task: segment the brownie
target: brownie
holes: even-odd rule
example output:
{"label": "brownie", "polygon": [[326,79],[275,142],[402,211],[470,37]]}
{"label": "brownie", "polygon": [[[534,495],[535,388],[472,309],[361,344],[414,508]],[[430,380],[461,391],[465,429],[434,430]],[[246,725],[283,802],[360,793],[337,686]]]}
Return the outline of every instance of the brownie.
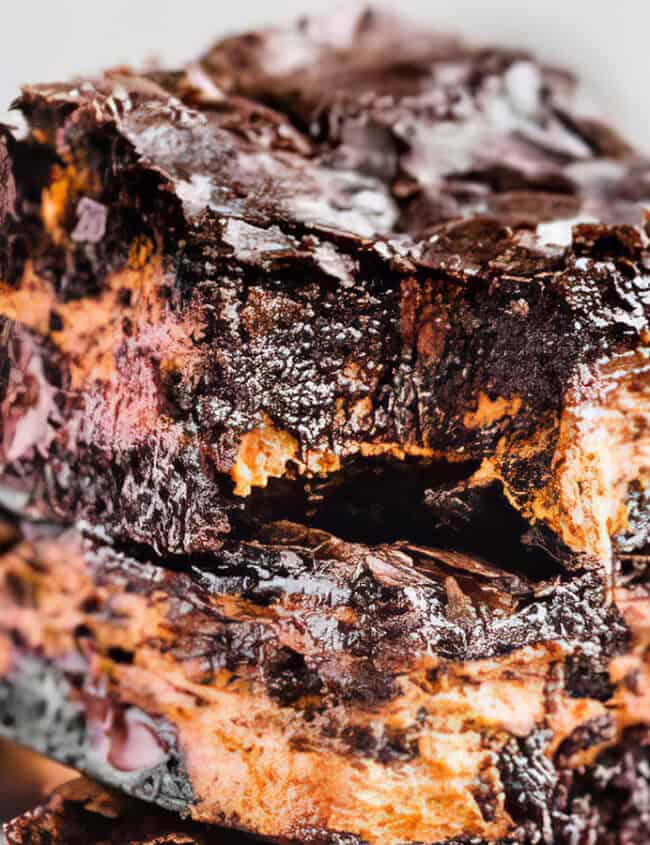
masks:
{"label": "brownie", "polygon": [[[497,519],[527,567],[611,567],[618,540],[641,549],[647,540],[647,521],[637,508],[648,471],[648,234],[643,202],[650,194],[649,163],[602,122],[583,116],[572,77],[521,52],[481,48],[407,27],[379,13],[367,12],[227,39],[181,70],[138,74],[123,67],[93,79],[26,87],[17,103],[30,129],[20,141],[5,129],[0,152],[0,271],[1,414],[0,470],[3,502],[23,515],[62,521],[81,520],[103,537],[177,555],[215,551],[227,536],[253,537],[264,522],[289,518],[363,542],[409,539],[475,551],[505,563],[513,548],[469,548],[462,513],[492,526]],[[409,504],[393,515],[395,501]]]}
{"label": "brownie", "polygon": [[[73,530],[26,523],[0,562],[0,733],[130,794],[199,821],[242,829],[288,843],[440,843],[454,841],[575,842],[568,829],[607,830],[611,843],[629,843],[623,831],[647,824],[647,817],[632,810],[637,790],[647,789],[648,744],[626,743],[629,731],[648,731],[648,666],[645,650],[650,604],[647,572],[638,567],[621,570],[615,601],[609,601],[600,575],[592,571],[535,583],[463,553],[398,544],[366,547],[287,522],[268,526],[264,542],[228,543],[217,552],[184,562],[129,556]],[[601,757],[618,761],[608,775],[629,792],[626,806],[605,802]]]}
{"label": "brownie", "polygon": [[359,10],[228,38],[183,67],[142,72],[120,67],[91,78],[25,87],[15,105],[27,122],[24,135],[0,126],[0,733],[93,779],[67,786],[42,807],[6,826],[9,842],[65,842],[206,843],[256,836],[283,845],[636,845],[650,840],[650,525],[647,481],[650,476],[650,163],[602,120],[586,113],[572,76],[521,51],[479,47],[410,26],[382,12]]}

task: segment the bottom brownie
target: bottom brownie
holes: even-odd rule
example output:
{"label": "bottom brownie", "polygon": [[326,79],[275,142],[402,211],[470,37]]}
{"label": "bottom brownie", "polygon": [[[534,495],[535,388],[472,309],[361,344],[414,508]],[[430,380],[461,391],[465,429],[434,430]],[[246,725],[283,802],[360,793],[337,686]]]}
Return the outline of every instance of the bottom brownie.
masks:
{"label": "bottom brownie", "polygon": [[[98,785],[83,777],[60,786],[46,803],[4,825],[4,845],[252,845],[263,841],[244,834],[181,820],[177,816]],[[563,769],[550,808],[550,815],[553,820],[553,845],[645,845],[650,839],[650,731],[628,731],[621,743],[601,754],[592,766],[578,770]],[[532,845],[543,841],[533,829],[532,835],[503,840],[495,845]],[[453,845],[485,845],[478,839],[458,839]],[[354,845],[354,839],[339,837],[335,842],[339,845]]]}
{"label": "bottom brownie", "polygon": [[538,585],[459,553],[398,545],[371,548],[344,543],[328,535],[285,524],[271,528],[265,543],[235,544],[202,559],[158,561],[138,549],[126,554],[67,530],[34,525],[16,526],[0,560],[0,733],[126,792],[202,822],[247,830],[282,842],[342,845],[413,845],[423,843],[518,843],[556,845],[640,845],[649,841],[650,601],[646,572],[639,561],[621,576],[612,602],[594,572]]}
{"label": "bottom brownie", "polygon": [[84,778],[78,778],[59,787],[44,804],[4,825],[5,845],[252,845],[254,840],[244,835],[183,821],[173,815],[104,788]]}

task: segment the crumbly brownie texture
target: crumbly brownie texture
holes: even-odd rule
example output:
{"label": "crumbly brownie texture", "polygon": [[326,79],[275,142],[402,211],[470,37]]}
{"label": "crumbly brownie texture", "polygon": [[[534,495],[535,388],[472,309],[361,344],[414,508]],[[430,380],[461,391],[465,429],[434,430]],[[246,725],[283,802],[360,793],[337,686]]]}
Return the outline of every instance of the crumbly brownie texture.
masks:
{"label": "crumbly brownie texture", "polygon": [[[27,87],[17,104],[30,125],[24,141],[6,131],[0,142],[0,333],[5,358],[0,373],[0,467],[3,500],[15,511],[56,520],[84,519],[98,535],[141,543],[173,555],[215,550],[229,533],[254,535],[259,522],[288,517],[376,543],[379,524],[388,536],[440,545],[440,525],[452,524],[455,548],[464,546],[464,514],[493,524],[492,507],[517,530],[518,557],[537,567],[540,555],[574,565],[590,561],[612,566],[612,536],[630,551],[647,541],[648,424],[648,234],[641,202],[650,195],[649,165],[601,122],[582,118],[572,78],[519,52],[477,49],[453,39],[413,32],[380,14],[368,12],[317,25],[305,20],[293,30],[264,32],[227,40],[181,71],[135,75],[126,68],[69,84]],[[391,512],[399,500],[409,501],[408,514]],[[356,512],[346,493],[351,486],[358,497]]]}
{"label": "crumbly brownie texture", "polygon": [[70,530],[28,524],[17,532],[0,562],[0,732],[90,775],[197,821],[231,826],[292,843],[410,843],[475,842],[576,843],[574,831],[602,831],[605,843],[631,843],[627,831],[647,828],[648,770],[647,726],[650,722],[650,600],[646,574],[637,562],[620,571],[615,603],[608,603],[596,572],[537,585],[463,554],[402,546],[362,547],[287,523],[269,527],[266,542],[227,546],[182,570],[126,555]]}
{"label": "crumbly brownie texture", "polygon": [[44,804],[6,824],[4,831],[6,845],[253,845],[254,839],[233,832],[206,828],[200,825],[181,821],[176,817],[106,789],[86,779],[80,778],[65,784],[56,790]]}

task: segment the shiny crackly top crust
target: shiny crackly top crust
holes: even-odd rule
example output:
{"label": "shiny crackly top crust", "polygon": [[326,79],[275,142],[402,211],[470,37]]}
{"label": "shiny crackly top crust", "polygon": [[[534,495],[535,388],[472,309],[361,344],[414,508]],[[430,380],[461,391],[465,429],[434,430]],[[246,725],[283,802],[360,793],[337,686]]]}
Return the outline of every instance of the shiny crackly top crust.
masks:
{"label": "shiny crackly top crust", "polygon": [[415,34],[376,13],[227,40],[181,71],[140,76],[121,68],[98,79],[26,88],[19,102],[32,130],[25,142],[6,135],[0,146],[3,280],[0,291],[5,367],[1,379],[3,488],[22,512],[85,520],[104,532],[176,553],[215,548],[226,534],[268,517],[306,518],[320,500],[312,478],[347,482],[349,469],[389,460],[458,465],[468,487],[500,486],[509,505],[553,537],[562,558],[580,556],[611,565],[612,537],[637,535],[642,546],[647,526],[631,518],[648,473],[647,281],[648,243],[642,204],[648,192],[648,163],[599,121],[583,118],[571,77],[518,52],[478,49],[437,35]]}

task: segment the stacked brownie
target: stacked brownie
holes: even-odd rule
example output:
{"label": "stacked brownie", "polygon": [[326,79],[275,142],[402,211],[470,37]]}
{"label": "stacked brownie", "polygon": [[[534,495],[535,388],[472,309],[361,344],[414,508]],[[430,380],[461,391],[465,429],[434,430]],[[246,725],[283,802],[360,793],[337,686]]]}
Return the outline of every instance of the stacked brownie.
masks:
{"label": "stacked brownie", "polygon": [[650,839],[650,222],[650,162],[584,109],[571,76],[519,52],[475,47],[365,11],[227,39],[181,70],[142,73],[119,67],[97,78],[25,88],[16,105],[28,122],[24,136],[4,128],[0,143],[0,732],[121,792],[117,794],[80,780],[7,828],[8,842],[235,842],[236,830],[295,845],[506,845],[640,845]]}

